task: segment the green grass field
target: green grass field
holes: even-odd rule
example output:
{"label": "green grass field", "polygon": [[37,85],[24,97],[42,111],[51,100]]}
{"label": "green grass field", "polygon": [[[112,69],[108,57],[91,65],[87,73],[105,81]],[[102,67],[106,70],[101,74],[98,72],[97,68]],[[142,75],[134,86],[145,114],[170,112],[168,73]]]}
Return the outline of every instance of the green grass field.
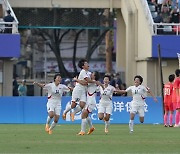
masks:
{"label": "green grass field", "polygon": [[92,135],[78,136],[75,134],[79,132],[80,125],[73,125],[75,124],[67,125],[57,125],[52,135],[47,134],[44,130],[44,125],[40,125],[10,124],[0,124],[0,153],[79,153],[112,153],[110,154],[119,153],[117,154],[124,153],[164,153],[162,154],[169,153],[169,154],[176,153],[180,153],[180,128],[165,128],[161,125],[134,125],[134,133],[129,133],[128,125],[110,125],[109,134],[106,135],[104,132],[104,125],[95,125],[96,130],[94,131]]}

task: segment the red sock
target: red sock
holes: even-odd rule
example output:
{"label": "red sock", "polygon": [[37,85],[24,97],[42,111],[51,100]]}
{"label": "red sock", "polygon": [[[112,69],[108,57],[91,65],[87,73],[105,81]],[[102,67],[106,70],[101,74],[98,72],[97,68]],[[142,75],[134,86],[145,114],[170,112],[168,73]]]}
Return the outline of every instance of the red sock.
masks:
{"label": "red sock", "polygon": [[178,125],[179,121],[179,113],[180,112],[176,111],[175,120],[175,124]]}
{"label": "red sock", "polygon": [[166,114],[164,114],[164,125],[167,125],[167,119],[168,115]]}
{"label": "red sock", "polygon": [[169,125],[172,126],[173,118],[173,114],[170,114],[169,119]]}

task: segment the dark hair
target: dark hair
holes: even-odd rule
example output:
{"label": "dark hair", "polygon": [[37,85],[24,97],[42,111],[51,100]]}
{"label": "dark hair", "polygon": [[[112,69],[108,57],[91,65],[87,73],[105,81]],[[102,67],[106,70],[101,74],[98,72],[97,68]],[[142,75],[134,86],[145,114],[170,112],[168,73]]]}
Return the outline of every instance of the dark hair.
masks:
{"label": "dark hair", "polygon": [[9,10],[7,10],[7,13],[10,14],[12,12]]}
{"label": "dark hair", "polygon": [[54,82],[57,77],[58,76],[62,77],[61,76],[61,74],[60,73],[56,74],[54,76]]}
{"label": "dark hair", "polygon": [[175,72],[176,76],[179,77],[180,73],[180,69],[176,69]]}
{"label": "dark hair", "polygon": [[142,85],[143,79],[140,75],[136,75],[134,78],[134,82],[137,77],[140,81],[140,85],[141,83]]}
{"label": "dark hair", "polygon": [[85,59],[81,59],[78,63],[78,68],[79,66],[82,70],[82,66],[83,67],[85,62],[87,62],[87,60]]}
{"label": "dark hair", "polygon": [[98,79],[99,81],[100,76],[99,72],[95,71],[94,72],[96,82]]}
{"label": "dark hair", "polygon": [[105,75],[104,78],[106,77],[110,79],[108,80],[111,81],[111,76],[109,75]]}
{"label": "dark hair", "polygon": [[169,75],[169,79],[168,77],[169,81],[169,82],[173,82],[175,78],[175,76],[176,75],[173,74]]}

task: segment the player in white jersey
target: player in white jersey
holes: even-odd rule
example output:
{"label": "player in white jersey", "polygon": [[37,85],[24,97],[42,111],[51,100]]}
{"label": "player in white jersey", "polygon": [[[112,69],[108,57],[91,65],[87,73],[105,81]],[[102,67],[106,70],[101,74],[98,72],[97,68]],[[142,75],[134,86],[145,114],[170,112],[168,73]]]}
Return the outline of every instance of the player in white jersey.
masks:
{"label": "player in white jersey", "polygon": [[[57,124],[58,122],[61,110],[61,100],[63,92],[69,92],[67,91],[72,90],[71,87],[67,87],[66,85],[60,83],[62,79],[60,74],[56,74],[54,77],[54,82],[46,84],[43,84],[35,82],[33,83],[46,90],[47,90],[48,94],[47,110],[48,114],[47,120],[46,122],[45,131],[49,133],[50,134],[52,134],[52,131]],[[51,126],[49,126],[52,119],[53,117],[54,119],[54,120],[51,124]]]}
{"label": "player in white jersey", "polygon": [[[75,113],[76,113],[82,110],[84,107],[86,103],[86,98],[87,84],[83,85],[83,84],[77,82],[73,90],[72,95],[71,106],[67,107],[64,111],[63,113],[63,117],[64,121],[66,119],[66,115],[70,110],[75,108],[74,112],[72,113],[71,114],[71,120],[74,121],[74,117]],[[88,83],[94,83],[96,82],[94,79],[94,81],[90,79],[90,72],[88,71],[89,69],[89,65],[87,61],[88,60],[82,59],[81,59],[78,64],[78,65],[81,69],[80,73],[78,77],[78,80],[84,80]],[[79,101],[79,106],[76,107],[76,106]]]}
{"label": "player in white jersey", "polygon": [[[98,86],[96,83],[89,83],[87,89],[87,102],[85,107],[82,112],[82,114],[81,131],[77,134],[80,135],[85,135],[86,126],[87,122],[89,126],[89,131],[86,133],[89,135],[95,130],[94,126],[92,124],[91,118],[89,116],[90,112],[91,114],[94,109],[95,109],[96,105],[96,94]],[[91,74],[91,79],[97,81],[98,81],[100,76],[98,72],[97,73],[96,71]],[[76,80],[78,83],[85,84],[84,80],[77,80],[79,79]],[[100,82],[99,83],[100,85]]]}
{"label": "player in white jersey", "polygon": [[121,92],[125,93],[131,91],[133,98],[133,100],[131,102],[130,117],[129,126],[130,132],[133,132],[134,118],[137,112],[139,115],[139,119],[142,124],[144,121],[144,111],[145,97],[147,96],[147,92],[148,93],[153,97],[155,102],[157,102],[157,100],[154,96],[150,90],[150,88],[146,87],[142,85],[141,85],[143,81],[143,78],[140,76],[138,75],[134,77],[134,86],[131,86],[129,87],[125,90],[121,90]]}
{"label": "player in white jersey", "polygon": [[98,115],[100,120],[104,120],[105,122],[105,133],[108,133],[108,129],[110,122],[110,117],[112,113],[113,108],[112,99],[113,93],[120,93],[120,91],[121,90],[117,89],[109,84],[111,80],[111,77],[109,75],[105,75],[103,80],[104,84],[103,85],[99,87],[100,94],[100,98],[98,110]]}

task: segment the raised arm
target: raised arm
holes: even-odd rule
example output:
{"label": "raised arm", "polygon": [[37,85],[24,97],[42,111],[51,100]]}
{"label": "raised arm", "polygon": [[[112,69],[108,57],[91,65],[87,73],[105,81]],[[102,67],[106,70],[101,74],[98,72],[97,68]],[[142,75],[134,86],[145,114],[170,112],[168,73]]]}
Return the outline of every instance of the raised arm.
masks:
{"label": "raised arm", "polygon": [[42,88],[46,85],[41,83],[35,82],[33,84],[38,86]]}

